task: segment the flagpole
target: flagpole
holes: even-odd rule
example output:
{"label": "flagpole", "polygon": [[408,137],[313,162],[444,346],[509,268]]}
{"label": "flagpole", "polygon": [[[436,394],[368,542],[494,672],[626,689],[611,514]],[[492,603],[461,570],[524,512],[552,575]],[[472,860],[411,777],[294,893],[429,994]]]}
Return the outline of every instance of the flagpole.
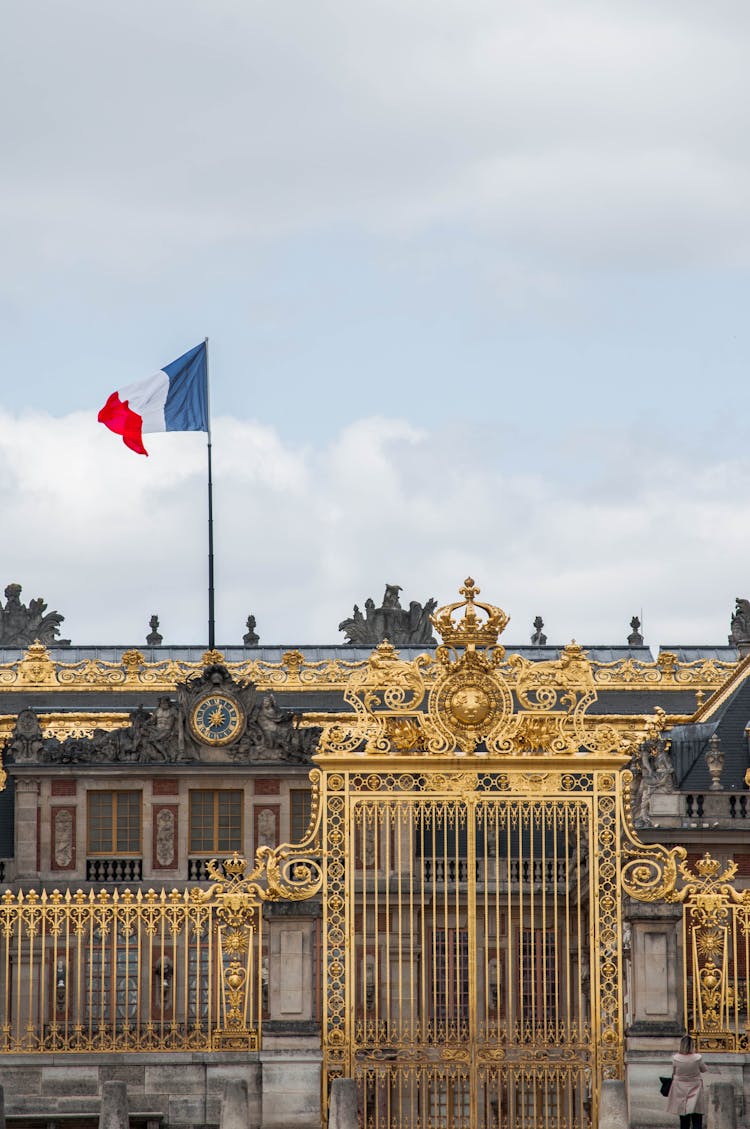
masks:
{"label": "flagpole", "polygon": [[212,466],[212,454],[210,412],[210,383],[209,379],[208,346],[209,340],[207,336],[205,340],[206,354],[207,427],[208,486],[208,648],[212,651],[215,647],[214,579],[213,515]]}

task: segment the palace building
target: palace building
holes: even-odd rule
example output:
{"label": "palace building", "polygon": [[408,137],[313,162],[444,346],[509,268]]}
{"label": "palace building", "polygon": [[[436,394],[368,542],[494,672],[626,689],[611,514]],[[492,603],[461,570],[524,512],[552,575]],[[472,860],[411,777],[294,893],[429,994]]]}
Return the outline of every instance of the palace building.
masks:
{"label": "palace building", "polygon": [[236,1078],[248,1082],[252,1120],[266,1129],[315,1129],[325,1122],[331,1081],[355,1078],[363,1129],[585,1129],[598,1124],[606,1083],[623,1082],[631,1127],[671,1125],[657,1085],[682,1032],[693,1034],[711,1066],[731,1085],[739,1123],[750,1118],[750,603],[738,599],[726,645],[647,647],[635,618],[622,645],[550,645],[538,616],[528,646],[503,647],[508,616],[468,579],[453,604],[402,604],[396,584],[340,624],[348,643],[280,648],[259,644],[250,620],[245,644],[211,649],[164,646],[155,616],[145,646],[80,646],[59,639],[61,616],[9,584],[0,613],[0,1074],[9,1124],[93,1123],[103,1081],[125,1080],[133,1120],[173,1127],[218,1125],[224,1086]]}

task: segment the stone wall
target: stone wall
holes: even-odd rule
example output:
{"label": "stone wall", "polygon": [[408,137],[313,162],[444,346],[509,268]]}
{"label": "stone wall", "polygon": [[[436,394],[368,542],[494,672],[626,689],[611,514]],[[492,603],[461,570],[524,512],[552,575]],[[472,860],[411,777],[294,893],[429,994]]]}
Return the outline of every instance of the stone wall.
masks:
{"label": "stone wall", "polygon": [[304,1050],[265,1050],[259,1053],[226,1052],[207,1055],[122,1053],[97,1055],[57,1055],[26,1057],[0,1055],[0,1075],[5,1093],[5,1115],[44,1115],[53,1119],[56,1113],[98,1113],[102,1083],[109,1081],[126,1082],[130,1112],[159,1112],[170,1129],[219,1124],[222,1099],[227,1081],[236,1080],[247,1082],[251,1122],[263,1124],[264,1129],[320,1129],[320,1052],[313,1048]]}

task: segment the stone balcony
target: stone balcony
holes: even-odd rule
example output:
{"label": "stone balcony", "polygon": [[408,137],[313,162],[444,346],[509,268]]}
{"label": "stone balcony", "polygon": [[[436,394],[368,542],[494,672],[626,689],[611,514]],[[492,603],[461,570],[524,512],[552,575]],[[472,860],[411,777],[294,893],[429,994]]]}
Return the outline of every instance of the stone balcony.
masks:
{"label": "stone balcony", "polygon": [[651,828],[681,828],[687,830],[700,830],[749,831],[750,827],[750,791],[713,791],[701,792],[656,793],[651,797],[649,811]]}

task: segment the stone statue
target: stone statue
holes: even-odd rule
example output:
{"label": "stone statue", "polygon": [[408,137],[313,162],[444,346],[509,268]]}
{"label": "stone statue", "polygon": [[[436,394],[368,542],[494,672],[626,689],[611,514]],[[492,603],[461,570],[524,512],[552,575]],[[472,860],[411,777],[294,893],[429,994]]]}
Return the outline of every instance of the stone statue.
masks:
{"label": "stone statue", "polygon": [[158,632],[159,624],[159,617],[155,614],[150,617],[149,625],[151,629],[150,633],[146,636],[146,642],[148,646],[156,647],[162,645],[163,636]]}
{"label": "stone statue", "polygon": [[256,631],[256,617],[252,614],[248,616],[246,623],[247,632],[243,637],[243,642],[245,646],[256,646],[259,642],[259,637]]}
{"label": "stone statue", "polygon": [[644,636],[640,633],[641,621],[637,616],[633,616],[630,622],[631,632],[628,636],[627,641],[629,647],[641,647],[644,643]]}
{"label": "stone statue", "polygon": [[436,641],[432,631],[430,617],[438,602],[431,598],[423,605],[416,601],[410,602],[408,610],[402,608],[399,597],[400,585],[386,584],[381,607],[376,609],[373,598],[365,600],[365,614],[363,615],[358,605],[354,605],[353,616],[339,623],[339,630],[345,633],[348,644],[362,646],[373,647],[386,640],[395,645],[434,645]]}
{"label": "stone statue", "polygon": [[176,705],[168,697],[164,696],[159,699],[156,709],[151,713],[143,726],[139,750],[139,760],[160,761],[167,762],[176,758],[171,755],[174,750],[181,751],[180,715]]}
{"label": "stone statue", "polygon": [[663,734],[656,736],[652,734],[639,747],[637,759],[633,765],[632,807],[635,826],[650,826],[652,822],[650,809],[652,796],[657,793],[673,793],[676,789],[676,779],[670,751],[671,743]]}
{"label": "stone statue", "polygon": [[56,638],[60,630],[60,624],[65,617],[56,612],[46,613],[47,604],[40,598],[32,600],[28,606],[21,603],[20,596],[22,589],[19,584],[11,583],[5,589],[6,603],[4,607],[0,601],[0,646],[11,647],[27,647],[37,640],[46,646],[70,646],[70,640]]}
{"label": "stone statue", "polygon": [[731,619],[731,628],[728,643],[737,647],[741,653],[750,650],[750,601],[744,598],[736,597],[736,607]]}
{"label": "stone statue", "polygon": [[246,739],[239,744],[234,759],[248,759],[253,761],[275,759],[305,764],[315,750],[320,733],[318,728],[300,728],[300,715],[289,711],[281,711],[277,706],[274,696],[270,692],[265,694],[248,718]]}
{"label": "stone statue", "polygon": [[126,727],[111,730],[95,729],[91,737],[43,738],[38,720],[31,710],[23,710],[19,713],[14,731],[6,745],[6,752],[15,763],[162,763],[183,760],[184,747],[180,714],[170,698],[162,697],[154,711],[146,711],[141,706],[129,713],[130,724]]}
{"label": "stone statue", "polygon": [[531,642],[532,646],[546,646],[547,642],[547,637],[543,632],[544,623],[541,616],[537,615],[533,622],[534,632],[531,637]]}

